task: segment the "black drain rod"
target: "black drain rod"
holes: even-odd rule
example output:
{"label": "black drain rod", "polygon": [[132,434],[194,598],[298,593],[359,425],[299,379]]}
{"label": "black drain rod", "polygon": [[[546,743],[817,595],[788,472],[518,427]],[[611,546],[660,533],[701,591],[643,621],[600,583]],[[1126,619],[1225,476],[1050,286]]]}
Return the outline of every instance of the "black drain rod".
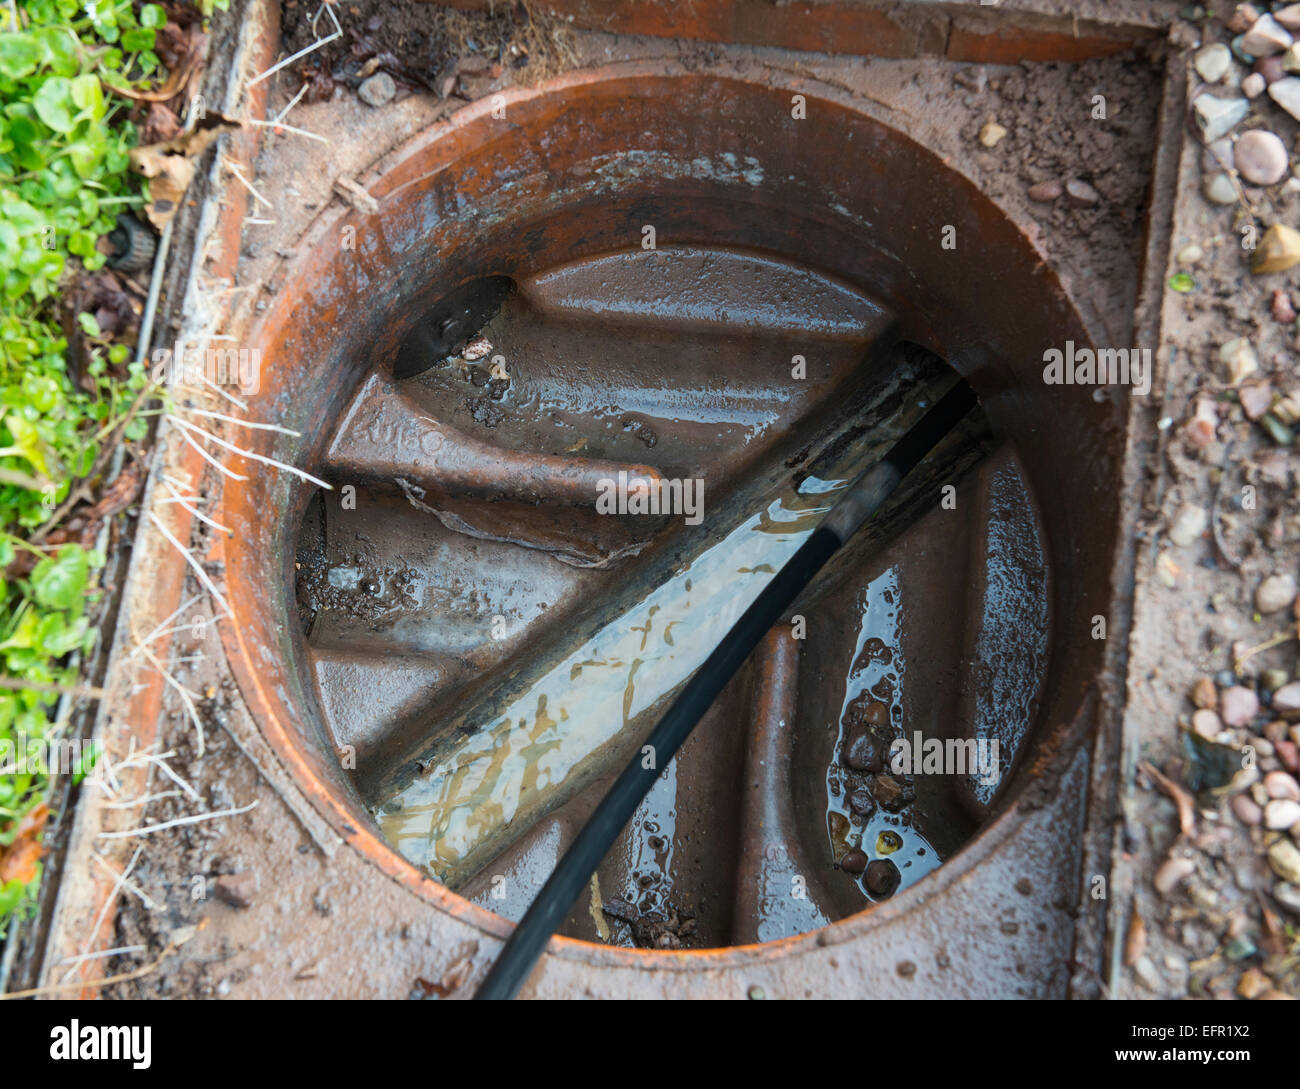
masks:
{"label": "black drain rod", "polygon": [[665,766],[761,639],[834,553],[868,521],[907,474],[946,436],[978,401],[968,383],[961,380],[891,447],[883,459],[862,473],[837,502],[821,524],[782,567],[698,669],[643,744],[651,747],[655,767],[644,767],[640,749],[598,805],[512,933],[476,993],[475,999],[507,999],[515,997],[549,940]]}

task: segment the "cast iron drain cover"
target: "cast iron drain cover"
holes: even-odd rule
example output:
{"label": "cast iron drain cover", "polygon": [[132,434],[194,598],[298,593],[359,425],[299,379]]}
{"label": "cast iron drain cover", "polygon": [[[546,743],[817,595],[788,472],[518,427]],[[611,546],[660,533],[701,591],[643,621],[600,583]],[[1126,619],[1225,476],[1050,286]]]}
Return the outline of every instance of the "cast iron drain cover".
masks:
{"label": "cast iron drain cover", "polygon": [[[393,154],[366,186],[382,208],[378,219],[335,207],[321,217],[258,326],[267,396],[302,439],[258,431],[256,451],[313,470],[336,486],[321,496],[277,473],[249,480],[224,506],[232,665],[271,742],[318,806],[374,862],[475,928],[496,925],[446,888],[499,915],[518,916],[621,759],[635,750],[657,707],[820,514],[850,461],[884,447],[953,380],[941,357],[975,385],[988,418],[916,475],[877,528],[816,584],[719,701],[639,812],[563,932],[607,944],[699,948],[782,938],[843,919],[827,932],[870,945],[876,919],[968,919],[974,892],[996,898],[1025,877],[1040,924],[1034,964],[1060,965],[1070,936],[1055,914],[1076,880],[1073,837],[1034,829],[1075,827],[1081,812],[1092,687],[1104,657],[1091,620],[1109,609],[1125,407],[1109,390],[1092,399],[1041,381],[1044,351],[1089,338],[1069,300],[1032,245],[971,182],[839,91],[798,83],[819,124],[795,129],[788,88],[763,80],[626,66],[572,76],[512,97],[506,126],[484,104]],[[501,310],[464,345],[438,304],[479,312],[457,289],[500,276]],[[927,740],[984,743],[962,770],[924,766]],[[634,496],[677,484],[677,507],[636,514]],[[904,772],[881,765],[880,746],[905,738],[918,750]],[[627,501],[600,508],[609,481]]]}

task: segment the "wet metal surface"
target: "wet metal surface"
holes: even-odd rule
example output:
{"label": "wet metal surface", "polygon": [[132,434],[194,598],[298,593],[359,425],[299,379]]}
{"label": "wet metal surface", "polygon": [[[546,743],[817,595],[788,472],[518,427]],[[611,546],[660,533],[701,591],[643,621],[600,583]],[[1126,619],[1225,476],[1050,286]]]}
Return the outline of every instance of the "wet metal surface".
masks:
{"label": "wet metal surface", "polygon": [[[733,954],[632,954],[565,942],[543,971],[550,987],[635,977],[652,990],[697,967],[765,975],[776,994],[802,972],[818,971],[826,994],[841,988],[840,971],[875,972],[886,995],[907,979],[940,989],[950,971],[965,993],[1057,993],[1070,929],[1052,905],[1075,881],[1076,825],[1090,722],[1085,701],[1101,654],[1077,620],[1106,608],[1122,415],[1109,397],[1082,406],[1037,381],[1043,349],[1087,336],[1059,285],[1024,238],[965,180],[833,89],[795,82],[833,124],[803,130],[797,155],[781,131],[791,87],[633,65],[568,77],[546,92],[511,92],[510,127],[496,125],[486,105],[453,129],[424,135],[386,161],[369,187],[384,207],[382,232],[353,211],[328,213],[313,231],[293,274],[311,292],[276,299],[258,328],[265,351],[295,363],[268,376],[286,423],[312,437],[306,444],[260,434],[261,451],[320,469],[346,408],[370,374],[392,364],[408,328],[464,277],[501,273],[521,286],[484,334],[506,361],[503,395],[451,364],[412,378],[409,396],[441,425],[512,452],[650,466],[666,477],[706,473],[705,496],[736,499],[776,478],[773,462],[811,473],[833,410],[882,378],[861,360],[873,334],[856,341],[840,327],[759,329],[749,346],[725,304],[711,333],[708,305],[680,306],[676,328],[648,301],[607,308],[593,337],[586,269],[628,266],[632,286],[648,258],[636,252],[646,222],[689,268],[705,254],[773,254],[806,290],[811,275],[870,302],[893,336],[926,344],[975,382],[995,431],[1010,447],[1052,579],[1035,608],[1054,617],[1033,731],[980,829],[946,788],[931,802],[921,775],[915,811],[943,816],[916,832],[947,863],[914,888],[903,887],[864,914],[868,894],[838,866],[828,839],[827,798],[854,643],[875,603],[860,596],[896,562],[902,633],[942,629],[956,652],[980,627],[922,604],[950,575],[936,566],[928,576],[868,540],[809,594],[810,631],[799,656],[798,717],[810,724],[793,746],[794,836],[828,899],[832,928]],[[235,669],[272,742],[312,797],[356,847],[474,933],[499,933],[501,922],[426,878],[381,843],[363,802],[388,797],[421,745],[483,736],[454,712],[538,680],[513,664],[524,643],[556,646],[599,630],[584,611],[636,598],[620,562],[638,574],[684,526],[629,521],[627,543],[645,548],[608,566],[556,563],[554,548],[529,547],[483,522],[493,502],[469,487],[446,499],[477,536],[419,507],[440,505],[358,472],[358,522],[327,506],[316,536],[302,530],[311,494],[279,477],[255,480],[222,511],[237,532],[224,546],[236,615]],[[648,875],[653,896],[636,910],[676,918],[666,950],[733,940],[739,794],[697,805],[707,779],[696,765],[718,758],[738,787],[748,729],[734,729],[754,703],[739,677],[664,786],[614,873],[601,872],[601,896],[621,900]],[[914,558],[975,550],[977,519],[957,532],[920,523],[896,546]],[[507,851],[464,889],[496,912],[491,877],[507,871],[524,884],[545,867],[502,841],[481,852]],[[437,585],[463,620],[447,629],[420,590],[415,622],[401,604],[399,559],[425,550],[408,585]],[[707,890],[699,823],[730,809],[731,863]],[[295,543],[314,542],[322,561],[310,588],[319,607],[294,622]],[[596,908],[595,889],[568,929],[589,938],[628,942],[629,921]],[[904,646],[903,728],[924,715],[927,665]],[[551,811],[535,833],[553,858],[582,808],[580,791]],[[971,247],[962,263],[945,258],[929,230],[936,214]],[[908,522],[934,497],[951,475],[921,475]],[[361,755],[358,776],[339,764],[333,748],[349,730]],[[382,716],[353,716],[389,680],[399,687]],[[519,708],[526,727],[556,716],[550,699]],[[338,249],[337,228],[350,219],[361,226],[355,253]],[[999,267],[997,282],[963,275],[972,260]],[[1041,934],[1028,953],[1002,925]],[[791,379],[792,356],[804,355],[812,381]],[[767,313],[800,313],[804,290]],[[961,682],[949,669],[943,698],[955,701]],[[506,640],[491,640],[493,618],[504,617]],[[693,138],[688,153],[673,138],[686,128]],[[981,508],[957,501],[962,520]]]}
{"label": "wet metal surface", "polygon": [[[712,499],[710,533],[687,536],[685,525],[635,570],[624,571],[619,591],[564,626],[564,635],[538,640],[509,661],[504,681],[464,709],[439,704],[440,721],[420,722],[417,773],[407,776],[381,752],[378,769],[363,768],[385,833],[412,859],[455,887],[526,829],[538,815],[551,811],[627,753],[648,728],[662,703],[693,671],[758,592],[829,510],[836,491],[898,434],[903,421],[933,401],[951,379],[937,362],[902,367],[907,381],[881,367],[875,427],[869,440],[841,446],[823,434],[817,437],[835,456],[812,459],[825,476],[803,475],[799,486],[766,494],[750,485],[736,501],[724,493]],[[902,413],[896,408],[898,390],[911,389]],[[734,773],[721,766],[712,770],[734,784]]]}
{"label": "wet metal surface", "polygon": [[420,407],[378,374],[366,381],[346,413],[326,462],[329,472],[340,479],[376,479],[389,482],[405,479],[423,489],[458,495],[474,494],[532,502],[549,501],[595,504],[600,482],[625,472],[630,490],[646,490],[658,482],[658,473],[645,466],[544,454],[522,454],[478,439],[421,413]]}
{"label": "wet metal surface", "polygon": [[[402,854],[450,887],[498,894],[500,911],[520,907],[506,886],[530,886],[658,712],[827,511],[842,487],[953,380],[935,360],[871,349],[869,335],[888,345],[893,320],[875,303],[812,271],[743,252],[666,247],[598,257],[524,280],[518,295],[472,342],[511,368],[493,423],[466,423],[493,438],[492,445],[442,422],[466,411],[464,374],[475,362],[460,356],[429,362],[422,384],[368,377],[344,414],[324,467],[341,496],[323,495],[324,564],[299,544],[298,600],[308,602],[316,676],[338,745],[361,740],[360,779],[384,835]],[[942,861],[913,805],[924,780],[927,811],[951,812],[966,780],[939,764],[901,773],[886,764],[893,741],[935,733],[930,705],[978,654],[975,638],[1001,638],[1009,673],[1023,633],[1046,631],[1046,595],[969,593],[966,608],[987,620],[948,648],[919,653],[908,675],[925,717],[904,723],[900,615],[904,592],[913,615],[936,608],[961,634],[960,613],[924,590],[930,573],[917,565],[902,588],[896,569],[877,575],[845,616],[833,592],[861,579],[848,570],[811,602],[791,647],[770,647],[730,728],[746,738],[750,789],[740,787],[731,748],[701,745],[669,765],[632,822],[571,931],[597,940],[696,946],[773,940],[816,928],[913,884]],[[792,813],[794,739],[825,730],[796,703],[794,673],[808,622],[824,630],[856,629],[834,751],[815,777],[828,786],[824,829],[799,828]],[[612,477],[639,491],[682,472],[700,492],[698,519],[659,517],[636,546],[605,556],[614,577],[564,577],[544,534],[593,534],[617,518],[576,519]],[[502,443],[526,443],[534,403],[584,437],[572,445],[602,453],[611,416],[604,395],[626,427],[628,404],[644,407],[632,432],[657,468],[587,456],[516,452]],[[843,397],[844,412],[813,403],[795,417],[793,385],[759,386],[754,363],[792,349],[803,373],[808,355],[843,360],[840,374],[811,388],[826,393],[852,381],[870,393],[871,412]],[[1013,564],[983,553],[985,516],[951,515],[931,521],[931,534],[972,541],[969,575],[977,587],[1001,586]],[[379,704],[353,674],[365,658],[374,662],[374,684],[406,693],[399,706]],[[351,510],[340,488],[357,480],[393,493]],[[1002,487],[1001,506],[1035,525],[1031,496]],[[949,854],[976,828],[964,819],[943,833]],[[1034,645],[1023,685],[1036,692],[1042,648]],[[979,769],[978,787],[992,793],[1003,779],[997,766]],[[715,911],[730,880],[737,885],[730,921]],[[771,417],[784,411],[789,438],[772,441]],[[962,733],[988,740],[989,723],[974,723]],[[875,748],[874,764],[854,757],[863,744]],[[310,546],[319,532],[311,515],[303,539]],[[452,521],[447,498],[467,500]],[[746,441],[725,443],[739,425]]]}
{"label": "wet metal surface", "polygon": [[826,900],[818,882],[809,887],[809,876],[815,870],[804,861],[791,834],[793,829],[791,768],[797,699],[799,645],[790,626],[774,627],[756,652],[757,690],[746,749],[736,898],[732,935],[738,945],[773,940],[810,931],[832,921],[822,905]]}

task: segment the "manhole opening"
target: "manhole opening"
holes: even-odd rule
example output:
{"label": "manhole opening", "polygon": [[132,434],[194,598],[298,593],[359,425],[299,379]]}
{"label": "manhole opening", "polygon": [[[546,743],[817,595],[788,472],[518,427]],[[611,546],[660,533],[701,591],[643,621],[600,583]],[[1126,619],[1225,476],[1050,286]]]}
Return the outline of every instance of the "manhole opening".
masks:
{"label": "manhole opening", "polygon": [[[289,415],[312,422],[300,456],[336,490],[277,499],[291,515],[231,556],[267,573],[248,638],[294,663],[271,698],[308,773],[352,824],[370,819],[407,859],[481,907],[516,919],[690,661],[690,650],[764,577],[851,461],[898,432],[953,379],[941,356],[977,384],[987,412],[915,478],[876,532],[825,577],[734,682],[663,776],[561,932],[592,940],[664,949],[746,944],[805,932],[899,895],[970,841],[1059,755],[1101,659],[1084,619],[1105,611],[1116,515],[1119,400],[1107,392],[1082,406],[1041,380],[1045,349],[1088,339],[1066,296],[1021,234],[974,187],[904,136],[828,97],[839,123],[834,140],[763,138],[789,104],[780,88],[697,76],[616,79],[523,100],[506,135],[484,115],[458,129],[457,141],[420,140],[373,189],[385,203],[386,237],[340,249],[338,221],[318,229],[319,253],[266,324],[269,345],[299,368]],[[423,370],[408,362],[423,318],[460,286],[493,275],[514,285],[471,343]],[[654,479],[678,483],[675,509],[637,514],[625,484]],[[939,242],[947,224],[972,248],[958,267]],[[622,475],[624,505],[600,510],[604,482]],[[966,275],[973,259],[999,271],[994,280]],[[889,742],[911,744],[899,772]]]}

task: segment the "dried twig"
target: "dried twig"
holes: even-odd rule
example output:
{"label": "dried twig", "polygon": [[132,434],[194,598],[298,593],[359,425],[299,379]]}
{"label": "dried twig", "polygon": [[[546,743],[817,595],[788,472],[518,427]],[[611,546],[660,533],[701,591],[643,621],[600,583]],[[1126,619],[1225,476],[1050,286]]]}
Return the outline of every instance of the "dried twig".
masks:
{"label": "dried twig", "polygon": [[[216,383],[212,381],[199,371],[197,375],[202,383],[210,388],[219,395],[232,403],[242,411],[247,411],[248,407],[246,403],[233,395]],[[212,339],[227,339],[223,338],[213,337]]]}
{"label": "dried twig", "polygon": [[178,489],[168,480],[164,478],[164,484],[173,494],[171,498],[165,498],[159,501],[164,503],[171,502],[177,502],[189,513],[200,521],[229,536],[233,536],[233,531],[204,514],[191,504],[201,501],[201,497],[192,497],[180,495]]}
{"label": "dried twig", "polygon": [[133,808],[142,805],[146,805],[153,802],[181,796],[181,791],[165,791],[157,793],[147,794],[137,798],[121,801],[103,802],[103,808],[116,809]]}
{"label": "dried twig", "polygon": [[205,588],[222,607],[224,615],[228,616],[233,615],[233,611],[224,597],[217,588],[199,562],[188,549],[184,547],[162,522],[152,510],[149,515],[154,524],[169,542],[180,552]]}
{"label": "dried twig", "polygon": [[197,736],[197,748],[196,757],[201,758],[205,753],[205,734],[202,722],[193,701],[196,694],[191,692],[172,677],[152,651],[146,649],[144,652],[166,682],[178,692],[190,718],[195,727]]}
{"label": "dried twig", "polygon": [[6,676],[0,676],[0,689],[19,691],[28,690],[56,695],[65,695],[75,698],[103,699],[107,694],[106,690],[95,686],[85,685],[64,685],[23,680]]}
{"label": "dried twig", "polygon": [[[166,761],[172,756],[176,755],[174,750],[160,755],[146,757],[142,762],[151,764],[156,767],[172,781],[182,788],[192,800],[198,802],[200,798],[195,788],[177,774]],[[122,767],[126,765],[118,765]]]}
{"label": "dried twig", "polygon": [[253,86],[305,56],[342,36],[342,30],[334,13],[327,5],[330,16],[334,23],[336,29],[332,34],[311,44],[279,62],[250,80],[248,86]]}
{"label": "dried twig", "polygon": [[119,881],[121,886],[136,895],[149,910],[157,910],[158,906],[139,886],[124,875],[120,875],[99,854],[92,854],[91,858],[112,875],[115,879]]}
{"label": "dried twig", "polygon": [[279,133],[289,133],[302,136],[328,145],[332,142],[327,138],[318,134],[276,121],[263,121],[249,118],[245,123],[261,127],[268,127]]}
{"label": "dried twig", "polygon": [[1257,654],[1295,639],[1299,637],[1296,631],[1287,631],[1276,634],[1264,642],[1247,649],[1239,656],[1234,659],[1234,672],[1240,675],[1245,662]]}
{"label": "dried twig", "polygon": [[189,413],[207,418],[217,419],[251,429],[273,431],[291,437],[301,437],[301,432],[275,424],[251,421],[216,412],[194,408],[190,406],[178,406]]}
{"label": "dried twig", "polygon": [[241,172],[231,159],[226,156],[223,160],[225,166],[259,203],[268,208],[274,208],[273,204],[264,196],[255,187]]}
{"label": "dried twig", "polygon": [[304,96],[308,90],[309,84],[304,82],[298,91],[285,107],[279,112],[273,120],[274,123],[280,123]]}
{"label": "dried twig", "polygon": [[93,953],[88,953],[65,958],[59,962],[59,966],[79,964],[86,961],[105,958],[111,956],[144,951],[147,947],[143,945],[133,945],[114,948]]}
{"label": "dried twig", "polygon": [[1189,836],[1195,831],[1196,819],[1196,810],[1194,800],[1189,792],[1166,776],[1147,760],[1139,763],[1139,769],[1156,783],[1165,794],[1175,802],[1178,811],[1180,828],[1183,836]]}
{"label": "dried twig", "polygon": [[305,471],[272,458],[243,449],[216,436],[202,428],[174,414],[168,418],[183,428],[202,435],[225,449],[244,457],[270,466],[297,476],[324,489],[333,490],[333,486]]}
{"label": "dried twig", "polygon": [[[1219,508],[1223,490],[1228,474],[1225,467],[1215,489],[1211,507],[1210,516],[1212,535],[1215,545],[1223,559],[1234,568],[1241,568],[1241,560],[1230,552],[1222,535],[1219,516]],[[1224,454],[1224,464],[1228,466],[1233,444],[1229,442],[1225,447]]]}
{"label": "dried twig", "polygon": [[[139,845],[124,868],[120,873],[114,873],[114,884],[99,911],[89,934],[83,946],[83,954],[89,952],[97,937],[109,909],[115,901],[121,886],[122,879],[129,875],[143,850],[143,845]],[[62,978],[66,982],[73,973],[75,966],[69,968]]]}
{"label": "dried twig", "polygon": [[[162,621],[147,635],[141,640],[137,640],[136,647],[126,656],[126,661],[130,661],[143,647],[151,643],[156,639],[177,629],[163,630],[179,616],[201,600],[201,595],[196,595],[184,602],[175,611]],[[207,619],[202,622],[206,625]]]}
{"label": "dried twig", "polygon": [[[149,964],[131,971],[95,980],[82,980],[62,983],[7,993],[0,993],[0,1000],[6,1000],[36,997],[85,988],[96,988],[141,978],[157,969],[167,958],[173,955],[183,943],[172,939],[167,944],[158,958]],[[193,930],[199,930],[207,925],[207,918],[200,920]]]}
{"label": "dried twig", "polygon": [[245,813],[258,806],[259,801],[255,800],[246,806],[216,811],[204,812],[136,829],[125,831],[98,833],[98,838],[111,839],[146,835],[172,828]]}

